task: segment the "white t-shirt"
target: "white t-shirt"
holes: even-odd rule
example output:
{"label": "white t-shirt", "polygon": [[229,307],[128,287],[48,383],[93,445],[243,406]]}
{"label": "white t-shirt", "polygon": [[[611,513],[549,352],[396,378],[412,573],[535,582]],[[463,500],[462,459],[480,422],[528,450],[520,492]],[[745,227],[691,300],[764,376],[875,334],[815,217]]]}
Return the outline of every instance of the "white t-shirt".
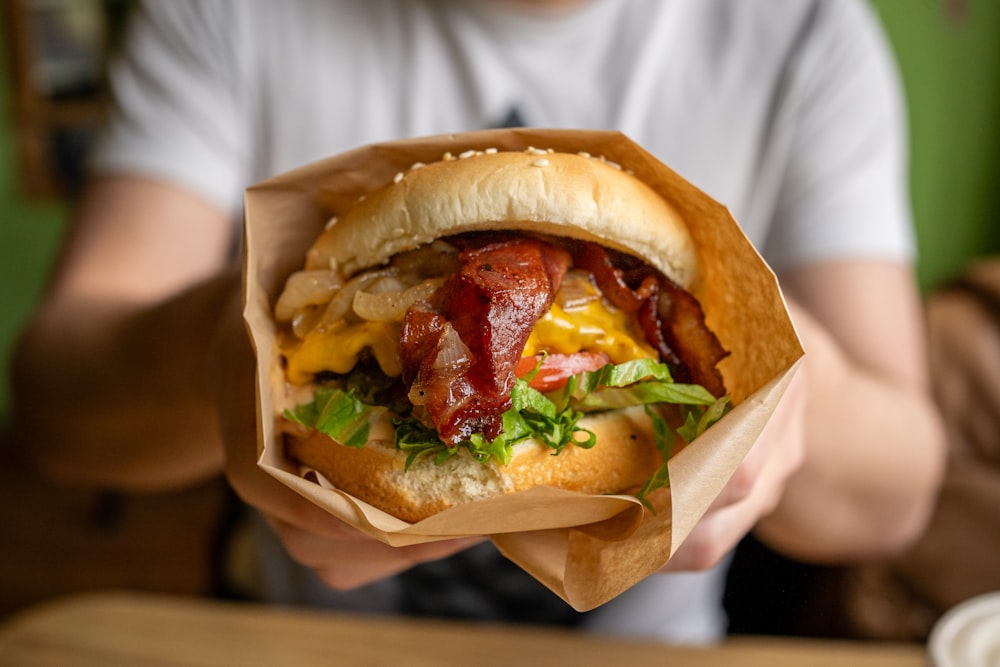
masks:
{"label": "white t-shirt", "polygon": [[130,62],[113,70],[113,86],[120,102],[110,134],[95,156],[97,167],[143,171],[187,186],[239,216],[243,189],[255,181],[367,142],[497,126],[510,120],[537,127],[619,129],[730,209],[756,246],[776,269],[800,261],[849,257],[912,258],[913,245],[906,179],[906,128],[897,75],[885,40],[863,0],[592,0],[570,14],[543,16],[513,12],[497,0],[171,0],[140,8],[129,45]]}
{"label": "white t-shirt", "polygon": [[[897,76],[885,39],[864,0],[591,0],[567,12],[534,13],[496,0],[173,0],[140,6],[128,42],[129,58],[112,69],[112,84],[118,103],[109,132],[93,157],[95,168],[145,173],[191,189],[240,218],[243,188],[260,179],[359,145],[398,138],[509,125],[619,129],[729,208],[766,259],[777,269],[803,262],[853,258],[912,259],[914,248],[906,183],[906,125]],[[722,569],[683,578],[654,576],[593,616],[593,624],[678,639],[709,639],[725,630],[719,603]]]}

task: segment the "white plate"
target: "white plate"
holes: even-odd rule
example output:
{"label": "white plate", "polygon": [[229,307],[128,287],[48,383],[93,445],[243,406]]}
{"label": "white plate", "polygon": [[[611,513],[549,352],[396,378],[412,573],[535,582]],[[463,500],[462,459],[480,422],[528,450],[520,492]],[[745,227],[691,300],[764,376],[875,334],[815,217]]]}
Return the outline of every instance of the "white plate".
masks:
{"label": "white plate", "polygon": [[946,613],[933,628],[928,641],[929,662],[932,667],[1000,667],[1000,590],[972,598],[957,605]]}

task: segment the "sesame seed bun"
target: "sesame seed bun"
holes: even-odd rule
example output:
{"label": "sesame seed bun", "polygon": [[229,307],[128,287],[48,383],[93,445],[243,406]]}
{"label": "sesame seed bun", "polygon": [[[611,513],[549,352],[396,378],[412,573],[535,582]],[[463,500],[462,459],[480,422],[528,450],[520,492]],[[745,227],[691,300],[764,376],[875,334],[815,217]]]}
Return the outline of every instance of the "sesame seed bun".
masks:
{"label": "sesame seed bun", "polygon": [[637,256],[655,267],[686,290],[697,282],[697,261],[693,241],[679,213],[652,189],[611,162],[583,155],[530,149],[523,152],[473,152],[412,168],[396,177],[394,182],[364,198],[320,235],[307,255],[306,269],[337,269],[345,278],[363,269],[385,263],[394,255],[451,234],[492,229],[520,230],[592,241]]}
{"label": "sesame seed bun", "polygon": [[[440,238],[466,232],[510,230],[589,241],[638,257],[687,290],[698,283],[698,264],[694,243],[680,214],[654,190],[613,163],[586,155],[529,149],[525,151],[473,151],[412,168],[398,175],[393,182],[371,193],[328,225],[307,252],[305,270],[333,270],[345,279]],[[431,457],[420,458],[404,472],[407,453],[395,448],[391,422],[374,429],[366,446],[358,448],[337,445],[326,435],[288,422],[280,414],[276,419],[289,457],[319,472],[337,488],[405,521],[418,521],[456,505],[546,485],[589,494],[635,493],[664,461],[656,446],[652,423],[643,405],[582,416],[578,426],[595,434],[597,445],[591,448],[568,446],[557,456],[543,443],[530,439],[515,444],[511,463],[479,462],[463,449],[439,466]]]}
{"label": "sesame seed bun", "polygon": [[405,521],[415,522],[460,504],[492,498],[541,485],[592,494],[608,494],[637,491],[663,461],[655,445],[651,423],[642,406],[585,416],[579,424],[594,433],[599,444],[591,449],[569,446],[555,457],[552,449],[531,438],[514,445],[511,462],[503,467],[493,459],[484,464],[474,459],[463,449],[442,464],[435,464],[431,457],[420,458],[407,470],[403,470],[407,454],[396,448],[392,440],[374,437],[362,449],[337,445],[323,434],[283,422],[286,452],[301,464],[320,473],[337,488]]}

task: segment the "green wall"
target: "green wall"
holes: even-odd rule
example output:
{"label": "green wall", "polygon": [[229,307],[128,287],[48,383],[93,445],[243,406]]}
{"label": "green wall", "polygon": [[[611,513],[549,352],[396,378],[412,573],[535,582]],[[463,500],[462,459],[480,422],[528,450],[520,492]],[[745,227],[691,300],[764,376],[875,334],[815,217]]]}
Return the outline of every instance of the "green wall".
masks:
{"label": "green wall", "polygon": [[[53,260],[66,217],[65,206],[57,202],[29,202],[19,195],[13,143],[8,121],[9,96],[4,75],[0,77],[0,108],[4,109],[3,121],[0,125],[0,361],[3,374],[0,378],[0,428],[4,424],[10,407],[8,377],[9,352],[20,329],[42,290],[49,266]],[[0,69],[0,74],[6,75],[6,69]]]}
{"label": "green wall", "polygon": [[[921,254],[919,273],[922,286],[929,289],[956,272],[969,257],[1000,251],[1000,0],[871,0],[882,17],[898,57],[910,105],[913,201]],[[42,289],[43,281],[64,225],[66,210],[63,204],[27,202],[17,194],[12,139],[7,118],[6,69],[0,68],[0,102],[5,113],[0,128],[0,357],[5,377],[11,345]],[[0,381],[0,425],[9,409],[8,383]],[[965,8],[965,17],[948,18],[948,8]]]}
{"label": "green wall", "polygon": [[[922,285],[928,289],[954,274],[970,257],[1000,251],[1000,2],[993,0],[873,0],[896,52],[909,102],[912,149],[911,186],[921,257],[918,267]],[[951,17],[949,8],[960,13]]]}

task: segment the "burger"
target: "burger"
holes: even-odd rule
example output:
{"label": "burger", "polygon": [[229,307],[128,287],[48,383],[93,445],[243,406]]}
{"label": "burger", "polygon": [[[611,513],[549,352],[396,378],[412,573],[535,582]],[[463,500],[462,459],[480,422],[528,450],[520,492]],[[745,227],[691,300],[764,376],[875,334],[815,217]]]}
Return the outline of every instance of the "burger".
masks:
{"label": "burger", "polygon": [[453,506],[545,485],[591,494],[634,493],[646,503],[655,490],[668,485],[666,460],[726,412],[725,386],[717,365],[727,353],[707,325],[696,295],[701,276],[697,250],[681,215],[662,196],[620,166],[602,157],[530,148],[524,151],[472,150],[425,164],[417,163],[331,220],[307,251],[303,268],[290,276],[273,309],[278,330],[275,371],[280,379],[275,428],[289,458],[322,476],[336,488],[404,520],[418,521]]}

